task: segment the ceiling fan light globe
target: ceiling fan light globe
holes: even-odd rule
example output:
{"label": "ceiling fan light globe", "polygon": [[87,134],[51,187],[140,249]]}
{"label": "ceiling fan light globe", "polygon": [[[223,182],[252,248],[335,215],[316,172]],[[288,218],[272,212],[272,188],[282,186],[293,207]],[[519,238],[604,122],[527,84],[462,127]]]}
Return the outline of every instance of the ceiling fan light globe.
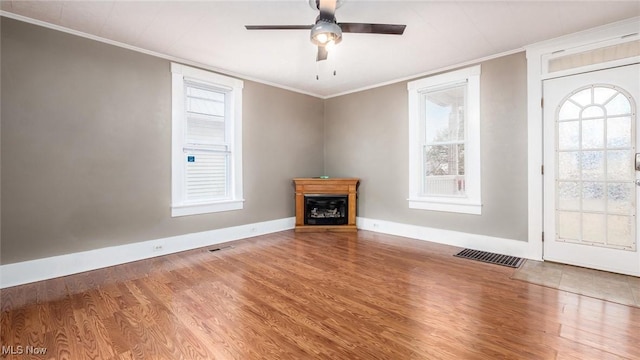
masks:
{"label": "ceiling fan light globe", "polygon": [[323,43],[323,44],[328,42],[329,36],[326,34],[328,33],[319,33],[318,35],[317,33],[316,39],[319,43]]}
{"label": "ceiling fan light globe", "polygon": [[340,42],[342,35],[342,31],[340,27],[335,23],[331,22],[320,21],[315,24],[311,30],[310,38],[312,43],[318,46],[325,46],[328,42],[333,42],[336,44]]}

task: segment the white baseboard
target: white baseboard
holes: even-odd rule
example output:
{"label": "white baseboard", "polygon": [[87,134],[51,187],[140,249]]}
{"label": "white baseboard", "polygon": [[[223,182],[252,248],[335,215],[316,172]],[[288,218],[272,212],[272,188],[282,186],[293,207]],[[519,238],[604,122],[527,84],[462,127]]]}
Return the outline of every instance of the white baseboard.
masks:
{"label": "white baseboard", "polygon": [[531,259],[540,260],[532,251],[528,242],[515,240],[461,232],[399,223],[381,220],[357,217],[357,226],[359,229],[399,236],[465,248]]}
{"label": "white baseboard", "polygon": [[[292,229],[295,225],[295,217],[287,218],[170,237],[111,247],[3,265],[0,265],[0,289],[83,272],[193,249],[246,238]],[[541,260],[531,248],[528,242],[426,227],[373,219],[358,217],[356,226],[360,229],[449,245],[533,259]]]}
{"label": "white baseboard", "polygon": [[80,252],[4,265],[0,265],[0,289],[9,287],[83,272],[149,258],[165,255],[240,239],[282,231],[295,228],[295,217],[275,220],[176,236]]}

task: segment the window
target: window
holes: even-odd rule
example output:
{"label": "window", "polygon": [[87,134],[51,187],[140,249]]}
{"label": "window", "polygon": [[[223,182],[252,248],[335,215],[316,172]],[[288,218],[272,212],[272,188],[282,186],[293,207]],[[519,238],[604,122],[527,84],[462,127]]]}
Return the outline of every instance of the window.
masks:
{"label": "window", "polygon": [[481,214],[480,153],[480,128],[479,105],[480,89],[479,85],[481,68],[480,65],[414,81],[408,83],[409,101],[410,187],[409,208],[477,214]]}
{"label": "window", "polygon": [[243,205],[242,190],[242,156],[241,152],[242,116],[242,95],[243,81],[178,64],[172,63],[171,69],[172,73],[172,217],[241,209]]}

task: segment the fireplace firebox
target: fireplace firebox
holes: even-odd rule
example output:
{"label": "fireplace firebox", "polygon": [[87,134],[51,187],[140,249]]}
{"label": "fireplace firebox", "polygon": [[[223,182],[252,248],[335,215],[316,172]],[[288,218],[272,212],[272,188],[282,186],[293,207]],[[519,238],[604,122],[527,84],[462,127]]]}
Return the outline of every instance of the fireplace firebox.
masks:
{"label": "fireplace firebox", "polygon": [[304,217],[304,225],[342,225],[347,224],[348,218],[348,195],[328,195],[310,194],[308,195],[304,195],[305,202]]}
{"label": "fireplace firebox", "polygon": [[356,221],[357,197],[357,188],[360,180],[356,178],[293,178],[295,186],[295,201],[296,217],[295,232],[337,231],[342,232],[357,232]]}

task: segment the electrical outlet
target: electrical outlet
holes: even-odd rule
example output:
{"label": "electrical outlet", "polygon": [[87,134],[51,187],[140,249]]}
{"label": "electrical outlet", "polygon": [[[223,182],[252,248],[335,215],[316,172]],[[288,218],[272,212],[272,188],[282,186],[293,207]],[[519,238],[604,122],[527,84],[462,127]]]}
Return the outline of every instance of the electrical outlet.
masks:
{"label": "electrical outlet", "polygon": [[163,245],[157,244],[159,245],[155,245],[153,246],[153,250],[154,252],[161,251],[163,249]]}
{"label": "electrical outlet", "polygon": [[379,224],[378,223],[374,223],[373,226],[373,228],[377,228],[375,229],[379,228]]}
{"label": "electrical outlet", "polygon": [[251,233],[253,233],[257,232],[257,227],[251,227],[250,230]]}

